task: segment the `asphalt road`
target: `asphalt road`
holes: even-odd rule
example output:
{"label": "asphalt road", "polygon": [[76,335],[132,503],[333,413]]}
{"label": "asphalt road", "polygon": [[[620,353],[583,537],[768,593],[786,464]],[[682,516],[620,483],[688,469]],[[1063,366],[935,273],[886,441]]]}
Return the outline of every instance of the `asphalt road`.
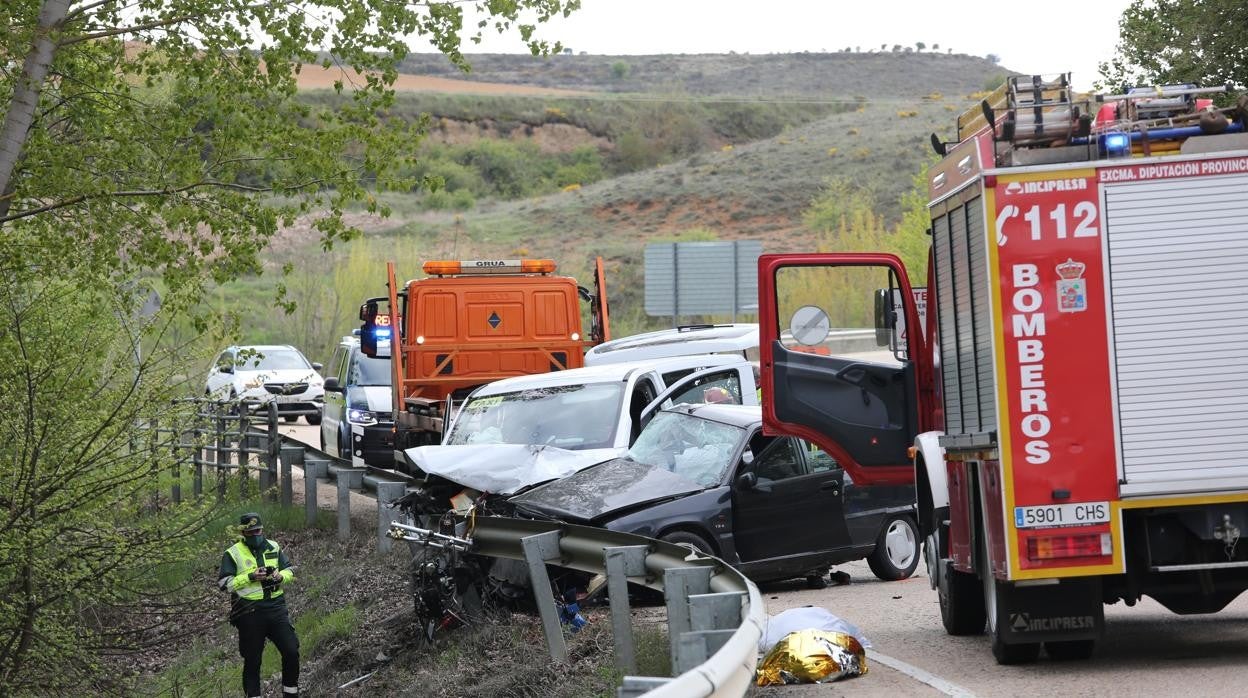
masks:
{"label": "asphalt road", "polygon": [[[904,582],[878,582],[863,562],[837,568],[852,574],[852,584],[813,591],[796,582],[765,586],[763,592],[769,614],[804,605],[818,605],[859,626],[877,651],[944,680],[946,693],[958,688],[979,696],[1053,695],[1062,696],[1184,695],[1197,696],[1244,694],[1248,659],[1248,597],[1241,597],[1220,613],[1207,616],[1177,616],[1147,598],[1131,609],[1121,604],[1106,607],[1107,631],[1090,661],[1054,662],[1044,658],[1030,666],[997,666],[992,658],[987,637],[952,637],[944,634],[936,595],[923,572]],[[919,682],[875,661],[866,677],[839,684],[830,695],[895,696],[899,689],[907,695],[940,695]],[[786,687],[762,691],[759,695],[801,693],[833,689],[829,687]]]}
{"label": "asphalt road", "polygon": [[[936,593],[929,586],[921,564],[917,576],[901,582],[878,581],[863,562],[838,567],[852,576],[851,584],[808,591],[803,580],[763,586],[762,591],[768,613],[809,605],[821,606],[859,626],[883,657],[871,663],[868,676],[829,685],[776,687],[756,690],[755,695],[782,698],[848,696],[948,695],[1011,696],[1238,695],[1248,691],[1248,596],[1239,598],[1221,613],[1208,616],[1176,616],[1147,598],[1131,609],[1119,604],[1106,608],[1107,632],[1090,661],[1054,662],[1044,657],[1034,665],[1002,667],[993,662],[987,637],[949,637],[940,622]],[[296,425],[282,424],[281,431],[316,446],[319,431],[300,422]]]}

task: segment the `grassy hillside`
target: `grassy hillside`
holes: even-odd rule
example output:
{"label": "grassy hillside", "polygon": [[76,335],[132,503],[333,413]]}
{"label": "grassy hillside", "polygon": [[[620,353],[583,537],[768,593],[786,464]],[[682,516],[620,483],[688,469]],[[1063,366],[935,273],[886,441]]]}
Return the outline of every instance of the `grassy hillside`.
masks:
{"label": "grassy hillside", "polygon": [[952,94],[978,88],[1004,69],[982,58],[960,54],[926,53],[849,53],[839,52],[754,55],[725,54],[612,56],[600,55],[559,55],[545,58],[511,54],[468,54],[472,72],[462,73],[439,54],[412,54],[401,65],[404,73],[590,91],[649,93],[674,90],[696,95],[751,97],[762,95],[790,95],[811,98],[891,95],[917,97],[934,92]]}
{"label": "grassy hillside", "polygon": [[[644,286],[641,253],[646,242],[676,239],[761,239],[767,252],[813,250],[817,234],[802,221],[805,213],[833,177],[865,192],[887,223],[899,220],[901,195],[913,188],[913,176],[932,156],[928,139],[933,130],[949,138],[956,113],[974,104],[974,95],[1003,70],[979,58],[928,54],[804,54],[793,56],[690,56],[614,57],[647,66],[636,79],[657,90],[663,70],[675,87],[664,93],[608,93],[600,97],[401,94],[395,113],[407,119],[430,113],[431,132],[420,152],[420,173],[444,177],[448,193],[382,194],[395,213],[389,220],[355,217],[367,237],[329,252],[322,251],[306,222],[281,232],[270,253],[271,270],[292,261],[297,272],[285,283],[301,309],[289,317],[270,309],[277,273],[221,288],[215,303],[239,313],[243,342],[291,341],[323,360],[337,337],[356,326],[355,309],[362,298],[384,291],[384,261],[395,260],[404,279],[418,276],[421,261],[432,258],[553,257],[564,272],[586,281],[593,256],[606,257],[616,335],[669,325],[670,318],[646,318],[640,304]],[[477,57],[475,75],[494,81],[555,79],[550,63],[521,56]],[[576,89],[610,90],[614,86],[585,76],[613,57],[559,56],[578,64]],[[802,99],[780,94],[812,81]],[[725,93],[736,79],[742,87],[740,97]],[[313,102],[333,97],[312,94]]]}

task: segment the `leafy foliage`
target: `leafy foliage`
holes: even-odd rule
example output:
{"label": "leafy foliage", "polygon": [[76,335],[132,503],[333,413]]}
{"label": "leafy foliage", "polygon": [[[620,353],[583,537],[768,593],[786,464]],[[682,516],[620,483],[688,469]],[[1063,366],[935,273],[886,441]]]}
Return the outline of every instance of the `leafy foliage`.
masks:
{"label": "leafy foliage", "polygon": [[1193,83],[1204,86],[1231,84],[1248,85],[1248,5],[1238,0],[1134,0],[1124,12],[1119,24],[1120,38],[1115,57],[1100,67],[1104,82],[1114,90],[1122,86]]}
{"label": "leafy foliage", "polygon": [[[411,185],[396,177],[419,134],[419,126],[377,116],[393,103],[394,66],[407,54],[406,36],[423,35],[460,64],[459,42],[483,31],[464,32],[462,4],[442,1],[419,6],[376,0],[324,0],[312,3],[237,3],[230,0],[101,0],[71,7],[53,27],[49,77],[37,87],[38,110],[26,128],[14,128],[19,98],[29,98],[27,70],[6,66],[0,82],[0,104],[13,100],[6,114],[3,149],[20,151],[0,203],[0,223],[7,233],[44,246],[54,260],[69,246],[88,242],[94,253],[88,259],[99,272],[124,276],[155,271],[169,289],[260,271],[258,254],[279,224],[307,211],[328,209],[315,223],[324,247],[355,234],[338,215],[352,201],[380,211],[368,189]],[[553,47],[532,37],[534,23],[576,7],[576,0],[504,0],[477,4],[495,16],[500,30],[515,27],[536,52]],[[297,74],[317,59],[325,69],[352,68],[365,76],[357,85],[338,84],[351,97],[330,108],[313,108],[294,99]],[[18,0],[0,8],[0,21],[13,29],[0,37],[0,54],[26,57],[42,11],[66,0]],[[281,194],[280,206],[256,194]],[[333,60],[315,50],[324,46]],[[7,244],[0,254],[15,254]]]}
{"label": "leafy foliage", "polygon": [[0,693],[38,686],[47,691],[70,687],[75,692],[94,679],[94,656],[101,651],[122,652],[151,643],[153,632],[178,633],[160,625],[206,591],[185,576],[166,588],[163,572],[196,550],[194,545],[211,504],[168,507],[150,496],[169,466],[169,435],[136,428],[183,421],[186,407],[170,402],[178,387],[181,357],[177,352],[148,350],[168,331],[168,318],[140,314],[145,291],[121,291],[86,274],[51,279],[29,270],[0,283],[0,399],[11,408],[0,412],[0,474],[6,486],[0,492],[0,556],[7,562],[0,566]]}
{"label": "leafy foliage", "polygon": [[[100,656],[122,654],[186,630],[176,622],[185,605],[209,590],[197,576],[183,576],[171,589],[169,572],[200,556],[212,507],[194,504],[171,506],[150,496],[172,465],[168,439],[149,427],[180,423],[187,408],[171,399],[195,387],[205,358],[191,350],[200,334],[222,330],[212,304],[201,303],[206,287],[264,271],[260,256],[280,224],[315,210],[314,227],[324,250],[357,234],[342,218],[349,204],[384,215],[374,191],[412,186],[405,173],[425,123],[382,117],[395,98],[391,86],[411,35],[425,38],[461,67],[460,40],[478,38],[482,31],[516,32],[535,53],[559,48],[533,36],[537,23],[576,8],[579,0],[484,0],[470,4],[489,19],[465,31],[463,2],[395,3],[385,0],[316,0],[301,3],[222,0],[9,0],[0,8],[0,199],[0,400],[0,517],[0,694],[122,691],[101,667]],[[319,106],[296,100],[296,75],[313,63],[343,72],[338,103]]]}

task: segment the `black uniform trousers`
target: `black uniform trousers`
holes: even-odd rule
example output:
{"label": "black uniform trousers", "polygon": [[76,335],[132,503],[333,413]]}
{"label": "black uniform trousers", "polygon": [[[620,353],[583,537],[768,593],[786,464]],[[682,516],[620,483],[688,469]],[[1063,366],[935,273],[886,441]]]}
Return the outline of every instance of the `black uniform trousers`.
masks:
{"label": "black uniform trousers", "polygon": [[243,670],[243,685],[246,697],[262,696],[260,674],[263,651],[266,639],[273,642],[282,658],[282,686],[287,687],[297,687],[299,676],[299,641],[289,618],[286,607],[282,605],[273,607],[253,607],[241,609],[233,622],[239,632],[239,651],[244,663]]}

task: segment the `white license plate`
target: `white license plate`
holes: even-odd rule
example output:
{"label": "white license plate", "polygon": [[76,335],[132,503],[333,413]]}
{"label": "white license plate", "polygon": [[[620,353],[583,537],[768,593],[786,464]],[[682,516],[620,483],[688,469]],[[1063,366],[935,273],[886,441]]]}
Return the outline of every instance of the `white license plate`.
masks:
{"label": "white license plate", "polygon": [[1072,503],[1065,504],[1019,507],[1014,509],[1015,527],[1019,529],[1092,525],[1110,522],[1110,507],[1108,502],[1096,502]]}
{"label": "white license plate", "polygon": [[279,403],[287,403],[300,402],[304,399],[299,395],[278,395],[275,400]]}

